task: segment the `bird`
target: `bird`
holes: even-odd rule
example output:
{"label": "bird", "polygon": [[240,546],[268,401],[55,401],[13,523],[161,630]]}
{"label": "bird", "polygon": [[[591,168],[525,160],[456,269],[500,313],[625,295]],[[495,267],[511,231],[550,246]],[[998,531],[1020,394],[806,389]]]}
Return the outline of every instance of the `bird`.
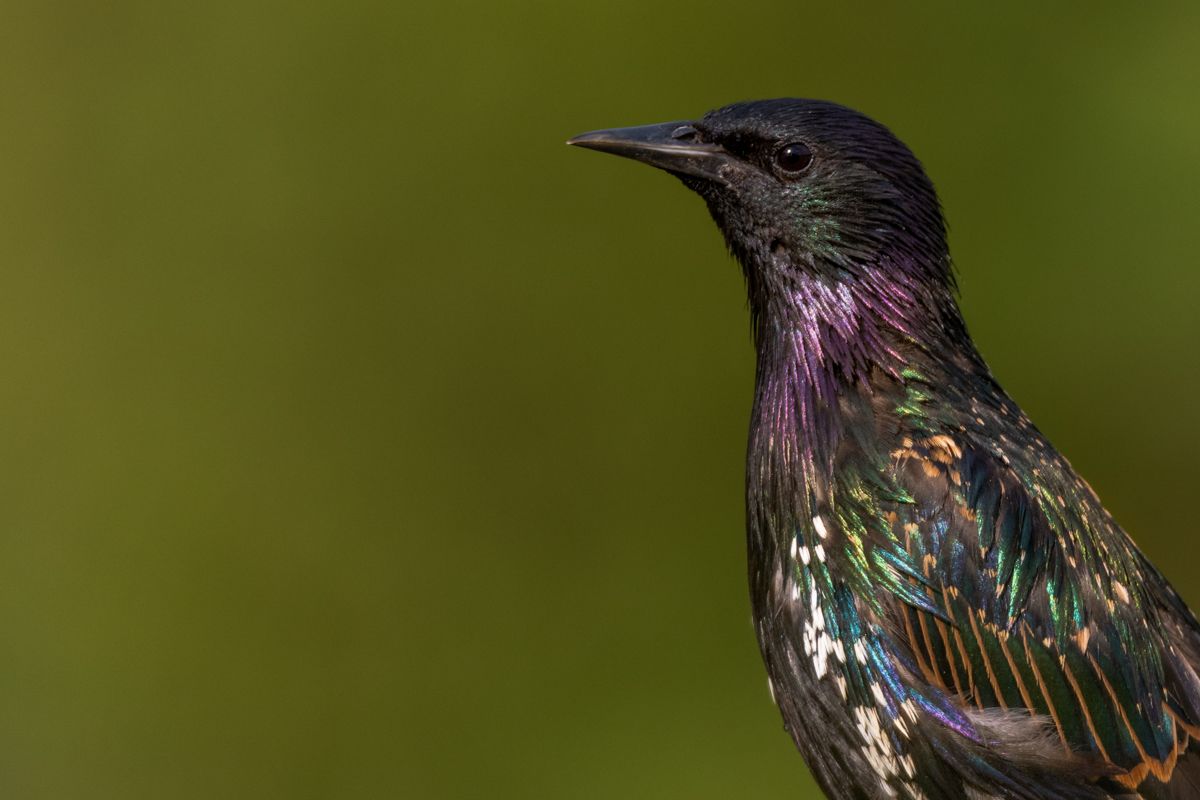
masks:
{"label": "bird", "polygon": [[922,163],[887,127],[865,115],[830,101],[785,98],[734,103],[692,120],[592,131],[568,140],[571,145],[634,159],[672,174],[703,199],[745,277],[756,364],[745,479],[748,570],[754,630],[783,725],[824,793],[835,800],[1063,800],[1107,798],[1170,800],[1200,796],[1200,624],[1183,599],[1106,510],[1095,493],[996,381],[964,324],[941,204]]}

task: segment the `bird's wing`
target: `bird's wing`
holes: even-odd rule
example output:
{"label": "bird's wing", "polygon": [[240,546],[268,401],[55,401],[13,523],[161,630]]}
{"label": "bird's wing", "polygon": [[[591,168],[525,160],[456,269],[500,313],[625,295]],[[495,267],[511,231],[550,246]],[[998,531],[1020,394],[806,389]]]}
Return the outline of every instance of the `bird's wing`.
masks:
{"label": "bird's wing", "polygon": [[[1200,738],[1200,679],[1196,676],[1198,629],[1191,613],[1100,505],[1094,494],[1035,432],[1036,444],[1012,456],[996,441],[939,433],[910,437],[873,467],[842,469],[836,526],[861,543],[857,571],[874,598],[860,612],[881,621],[903,680],[919,685],[926,694],[951,696],[977,739],[986,720],[1012,719],[1013,711],[1052,723],[1053,737],[1065,756],[1087,758],[1096,776],[1133,789],[1151,777],[1167,784],[1193,738]],[[962,727],[965,720],[948,715],[951,727]]]}

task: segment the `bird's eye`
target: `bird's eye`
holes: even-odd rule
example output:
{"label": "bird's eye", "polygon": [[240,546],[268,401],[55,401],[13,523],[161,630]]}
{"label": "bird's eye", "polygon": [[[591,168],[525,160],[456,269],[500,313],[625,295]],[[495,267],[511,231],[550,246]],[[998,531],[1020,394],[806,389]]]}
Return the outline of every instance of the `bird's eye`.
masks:
{"label": "bird's eye", "polygon": [[785,145],[775,153],[775,162],[779,169],[786,173],[798,173],[806,169],[812,163],[813,155],[808,146],[799,142],[795,142]]}

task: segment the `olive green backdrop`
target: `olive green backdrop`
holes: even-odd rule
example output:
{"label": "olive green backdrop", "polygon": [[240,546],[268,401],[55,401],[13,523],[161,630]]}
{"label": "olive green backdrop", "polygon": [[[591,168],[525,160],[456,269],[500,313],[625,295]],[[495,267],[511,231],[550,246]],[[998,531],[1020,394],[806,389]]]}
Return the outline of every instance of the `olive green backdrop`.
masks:
{"label": "olive green backdrop", "polygon": [[741,281],[700,201],[663,173],[562,145],[567,136],[592,128],[684,118],[737,99],[797,94],[839,100],[887,122],[920,155],[943,194],[970,327],[1001,380],[1097,488],[1113,512],[1192,601],[1200,603],[1196,555],[1200,162],[1200,12],[1193,3],[1136,12],[1044,8],[963,12],[955,2],[912,8],[798,3],[392,3],[4,3],[0,11],[0,790],[8,798],[663,798],[816,797],[770,701],[749,622],[742,539],[742,459],[753,368]]}

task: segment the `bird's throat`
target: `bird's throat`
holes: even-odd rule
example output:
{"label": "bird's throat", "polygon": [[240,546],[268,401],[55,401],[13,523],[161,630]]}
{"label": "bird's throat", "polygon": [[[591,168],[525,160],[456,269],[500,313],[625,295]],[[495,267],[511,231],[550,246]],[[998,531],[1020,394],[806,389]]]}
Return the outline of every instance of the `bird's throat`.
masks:
{"label": "bird's throat", "polygon": [[919,310],[900,284],[880,286],[859,280],[835,280],[804,272],[794,274],[785,287],[775,286],[767,297],[752,298],[757,354],[756,385],[747,462],[748,510],[765,537],[769,528],[786,528],[797,519],[811,518],[832,480],[836,452],[844,433],[846,407],[868,408],[874,381],[899,381],[912,355],[916,322],[908,316]]}

